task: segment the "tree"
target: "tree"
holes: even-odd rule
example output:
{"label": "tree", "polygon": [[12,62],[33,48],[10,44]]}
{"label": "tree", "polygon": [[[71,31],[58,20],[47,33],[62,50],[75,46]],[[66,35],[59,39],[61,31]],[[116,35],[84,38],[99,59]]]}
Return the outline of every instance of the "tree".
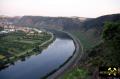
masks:
{"label": "tree", "polygon": [[102,36],[103,39],[105,44],[107,44],[107,46],[111,52],[110,52],[109,56],[113,59],[111,60],[114,60],[114,63],[120,65],[119,61],[120,63],[120,22],[107,22],[104,26],[104,28]]}
{"label": "tree", "polygon": [[4,30],[2,29],[4,28],[0,27],[0,31]]}

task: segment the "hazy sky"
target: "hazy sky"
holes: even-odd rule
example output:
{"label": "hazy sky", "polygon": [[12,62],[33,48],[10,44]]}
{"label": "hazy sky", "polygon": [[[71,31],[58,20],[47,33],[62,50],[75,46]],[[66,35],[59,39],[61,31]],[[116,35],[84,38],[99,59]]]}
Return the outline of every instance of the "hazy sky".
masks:
{"label": "hazy sky", "polygon": [[72,16],[89,17],[97,17],[103,15],[116,13],[120,13],[120,0],[0,0],[0,15],[17,16],[30,15],[51,16]]}

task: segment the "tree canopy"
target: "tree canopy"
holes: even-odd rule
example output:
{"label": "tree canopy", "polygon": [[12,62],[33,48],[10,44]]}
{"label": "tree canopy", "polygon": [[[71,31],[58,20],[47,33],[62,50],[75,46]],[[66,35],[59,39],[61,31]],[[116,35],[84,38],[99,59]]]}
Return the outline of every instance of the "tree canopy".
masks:
{"label": "tree canopy", "polygon": [[120,64],[117,62],[120,62],[120,22],[107,22],[104,26],[104,28],[102,36],[103,39],[105,44],[107,44],[107,46],[111,52],[110,51],[109,56],[111,56],[111,57],[114,62],[115,63]]}

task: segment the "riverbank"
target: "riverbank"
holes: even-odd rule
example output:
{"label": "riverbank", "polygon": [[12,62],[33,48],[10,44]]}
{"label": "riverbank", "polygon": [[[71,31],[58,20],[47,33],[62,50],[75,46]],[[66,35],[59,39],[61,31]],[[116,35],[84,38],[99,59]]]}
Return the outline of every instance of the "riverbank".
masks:
{"label": "riverbank", "polygon": [[52,40],[53,42],[54,37],[53,33],[49,32],[49,33],[51,36],[52,37],[48,40],[44,42],[40,45],[38,46],[41,47],[51,42]]}
{"label": "riverbank", "polygon": [[70,33],[62,31],[63,32],[70,36],[72,38],[75,45],[75,50],[72,56],[63,64],[58,68],[60,69],[57,69],[49,74],[48,75],[48,76],[44,78],[51,79],[57,79],[58,78],[66,72],[69,70],[67,69],[70,69],[74,67],[75,67],[76,64],[79,60],[83,53],[83,47],[81,45],[80,41],[72,35]]}

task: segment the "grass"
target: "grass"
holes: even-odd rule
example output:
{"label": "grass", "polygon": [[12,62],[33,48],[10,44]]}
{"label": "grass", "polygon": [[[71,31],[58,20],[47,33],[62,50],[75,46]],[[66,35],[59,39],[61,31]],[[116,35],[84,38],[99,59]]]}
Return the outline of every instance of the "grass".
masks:
{"label": "grass", "polygon": [[[27,35],[26,33],[19,31],[21,32],[17,31],[19,32],[9,33],[8,35],[1,37],[0,38],[0,59],[7,58],[13,58],[15,56],[20,56],[32,51],[35,47],[37,47],[42,44],[50,39],[51,39],[51,34],[46,33],[42,33],[33,35]],[[35,48],[37,49],[39,48]],[[9,53],[9,57],[8,55]]]}
{"label": "grass", "polygon": [[88,71],[82,68],[75,68],[69,71],[70,72],[63,74],[65,75],[60,78],[61,79],[87,79],[88,77]]}
{"label": "grass", "polygon": [[87,33],[80,31],[71,31],[71,32],[75,37],[79,39],[84,48],[84,51],[92,48],[99,43],[98,40],[99,42],[99,38],[96,38],[92,36],[88,35],[87,34]]}
{"label": "grass", "polygon": [[2,55],[0,55],[0,56],[0,60],[4,58],[6,57]]}

